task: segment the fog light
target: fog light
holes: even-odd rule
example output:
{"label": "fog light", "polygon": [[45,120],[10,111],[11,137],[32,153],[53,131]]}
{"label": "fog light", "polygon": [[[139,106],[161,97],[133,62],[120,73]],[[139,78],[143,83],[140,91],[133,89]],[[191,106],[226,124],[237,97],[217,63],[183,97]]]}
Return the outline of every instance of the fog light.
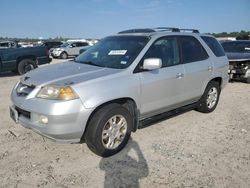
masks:
{"label": "fog light", "polygon": [[48,124],[48,118],[46,116],[42,115],[40,115],[39,118],[39,122],[43,123],[44,124]]}

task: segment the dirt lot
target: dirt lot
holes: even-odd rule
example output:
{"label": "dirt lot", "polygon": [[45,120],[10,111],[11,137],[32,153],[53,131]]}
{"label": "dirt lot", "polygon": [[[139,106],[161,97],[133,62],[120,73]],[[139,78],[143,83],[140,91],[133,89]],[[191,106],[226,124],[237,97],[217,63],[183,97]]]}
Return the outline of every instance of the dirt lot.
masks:
{"label": "dirt lot", "polygon": [[212,114],[204,114],[194,111],[190,111],[140,130],[133,134],[126,148],[118,154],[112,157],[103,159],[93,154],[85,144],[58,144],[43,138],[35,133],[14,123],[9,117],[10,91],[20,77],[9,73],[0,75],[0,112],[1,116],[0,121],[0,187],[126,187],[230,187],[250,187],[250,85],[242,83],[229,83],[222,93],[217,109]]}

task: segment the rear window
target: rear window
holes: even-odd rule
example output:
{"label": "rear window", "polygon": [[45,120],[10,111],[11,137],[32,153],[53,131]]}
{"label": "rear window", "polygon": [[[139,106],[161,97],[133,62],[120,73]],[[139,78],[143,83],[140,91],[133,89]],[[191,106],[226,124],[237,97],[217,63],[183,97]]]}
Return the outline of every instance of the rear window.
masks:
{"label": "rear window", "polygon": [[188,63],[193,62],[200,61],[204,60],[208,58],[208,54],[207,53],[203,47],[198,40],[193,37],[187,36],[182,36],[184,37],[180,37],[180,44],[181,48],[182,58],[183,63]]}
{"label": "rear window", "polygon": [[206,36],[203,36],[201,37],[204,41],[209,47],[212,51],[216,57],[226,56],[225,55],[224,50],[223,48],[215,38]]}

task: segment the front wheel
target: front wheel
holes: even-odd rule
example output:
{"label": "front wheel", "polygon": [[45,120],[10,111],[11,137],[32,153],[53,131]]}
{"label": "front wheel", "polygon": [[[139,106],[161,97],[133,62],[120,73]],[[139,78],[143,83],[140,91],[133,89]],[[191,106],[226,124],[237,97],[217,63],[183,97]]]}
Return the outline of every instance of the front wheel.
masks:
{"label": "front wheel", "polygon": [[197,108],[198,111],[205,113],[209,113],[215,110],[216,107],[218,103],[221,89],[219,83],[215,81],[210,81],[212,82],[209,82],[199,102],[199,106]]}
{"label": "front wheel", "polygon": [[68,57],[68,54],[65,52],[63,52],[60,54],[60,58],[65,59],[69,58]]}
{"label": "front wheel", "polygon": [[98,155],[103,157],[107,157],[115,154],[119,152],[127,143],[129,139],[131,133],[132,123],[132,118],[130,112],[124,107],[118,104],[110,104],[105,106],[96,112],[92,117],[88,125],[85,135],[85,139],[88,146],[94,153]]}

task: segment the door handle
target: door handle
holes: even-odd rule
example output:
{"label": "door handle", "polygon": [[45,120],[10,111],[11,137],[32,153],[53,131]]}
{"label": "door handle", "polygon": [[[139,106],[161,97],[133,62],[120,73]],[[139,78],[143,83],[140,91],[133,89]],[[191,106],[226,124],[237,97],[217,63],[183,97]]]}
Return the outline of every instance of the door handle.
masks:
{"label": "door handle", "polygon": [[210,65],[208,68],[208,71],[212,71],[213,69],[212,65],[211,67]]}
{"label": "door handle", "polygon": [[184,74],[183,73],[179,73],[176,75],[177,76],[175,77],[179,79],[184,77]]}

